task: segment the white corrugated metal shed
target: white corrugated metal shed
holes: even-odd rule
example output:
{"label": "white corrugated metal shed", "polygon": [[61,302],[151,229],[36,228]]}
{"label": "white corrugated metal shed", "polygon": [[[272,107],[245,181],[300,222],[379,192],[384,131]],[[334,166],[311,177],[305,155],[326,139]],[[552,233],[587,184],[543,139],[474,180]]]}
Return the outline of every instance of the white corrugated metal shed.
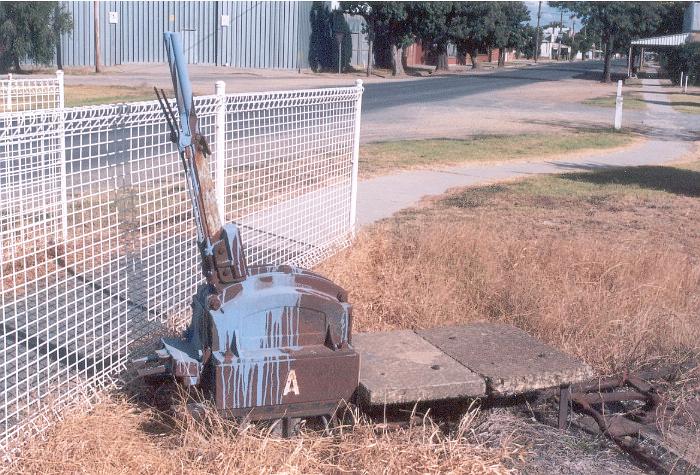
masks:
{"label": "white corrugated metal shed", "polygon": [[671,47],[679,46],[693,42],[693,33],[681,33],[679,34],[667,35],[663,36],[639,39],[631,41],[631,45]]}

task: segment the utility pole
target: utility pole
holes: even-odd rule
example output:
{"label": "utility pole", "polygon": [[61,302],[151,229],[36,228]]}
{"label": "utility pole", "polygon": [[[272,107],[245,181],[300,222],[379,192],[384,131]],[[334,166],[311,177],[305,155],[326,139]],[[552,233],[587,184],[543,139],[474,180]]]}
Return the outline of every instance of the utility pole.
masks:
{"label": "utility pole", "polygon": [[366,75],[368,77],[370,77],[372,73],[372,62],[373,56],[372,52],[373,44],[373,28],[369,27],[367,32],[368,48],[367,68]]}
{"label": "utility pole", "polygon": [[[57,70],[63,70],[61,38],[60,32],[56,26],[55,31],[57,42],[56,50],[56,54]],[[57,2],[54,12],[54,18],[57,19],[60,13],[60,7]],[[57,25],[57,22],[55,20],[54,25]]]}
{"label": "utility pole", "polygon": [[[574,61],[576,58],[573,57],[574,48],[575,34],[575,17],[573,14],[570,18],[572,21],[572,25],[570,33],[571,43],[570,50],[570,54],[569,61]],[[579,55],[577,51],[576,56]]]}
{"label": "utility pole", "polygon": [[540,37],[539,39],[540,28],[541,10],[542,2],[540,1],[538,6],[537,23],[536,29],[535,44],[534,59],[535,63],[537,63],[540,51]]}
{"label": "utility pole", "polygon": [[99,19],[99,2],[94,0],[93,5],[94,29],[94,37],[95,59],[95,72],[100,74],[101,70],[101,61],[100,42]]}
{"label": "utility pole", "polygon": [[560,12],[560,22],[558,39],[559,45],[558,43],[558,48],[557,61],[560,61],[561,59],[562,37],[563,39],[563,9],[561,9]]}

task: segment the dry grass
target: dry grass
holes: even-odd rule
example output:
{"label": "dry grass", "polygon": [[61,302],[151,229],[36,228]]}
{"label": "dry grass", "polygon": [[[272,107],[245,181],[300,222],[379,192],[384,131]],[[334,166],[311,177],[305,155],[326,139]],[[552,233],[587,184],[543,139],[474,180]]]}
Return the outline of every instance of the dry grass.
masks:
{"label": "dry grass", "polygon": [[574,132],[556,131],[552,133],[508,135],[478,135],[463,139],[441,139],[407,140],[369,143],[360,148],[359,170],[362,178],[393,172],[397,170],[474,162],[495,162],[546,157],[550,158],[554,155],[561,156],[568,153],[608,149],[629,145],[638,139],[632,135],[606,130],[598,131],[582,130]]}
{"label": "dry grass", "polygon": [[359,418],[354,428],[346,427],[329,437],[307,431],[294,438],[282,439],[259,427],[238,424],[223,419],[209,411],[201,421],[193,419],[186,410],[178,410],[172,419],[116,398],[99,404],[90,414],[75,413],[69,416],[48,433],[44,441],[26,445],[9,470],[13,473],[146,473],[150,474],[191,473],[402,473],[409,472],[432,473],[507,473],[523,456],[524,450],[517,446],[508,446],[508,437],[488,447],[478,441],[473,432],[475,412],[468,413],[448,436],[429,420],[408,428],[389,431]]}
{"label": "dry grass", "polygon": [[[350,290],[357,331],[425,327],[480,320],[510,322],[589,362],[601,373],[697,355],[700,338],[700,228],[696,218],[700,211],[700,162],[682,168],[652,167],[537,178],[515,183],[466,189],[397,216],[362,233],[355,246],[323,265],[320,270]],[[392,431],[363,419],[330,437],[307,431],[292,439],[279,439],[260,427],[239,426],[208,412],[203,421],[194,421],[184,409],[167,416],[143,404],[112,396],[88,414],[74,412],[50,430],[44,439],[26,445],[9,470],[14,473],[493,473],[524,470],[533,473],[619,473],[636,471],[604,441],[567,435],[503,411],[469,412],[457,423],[436,425],[428,418],[409,428]]]}
{"label": "dry grass", "polygon": [[325,264],[319,269],[350,291],[357,331],[428,327],[482,320],[509,322],[588,362],[602,374],[664,360],[679,359],[699,351],[700,334],[700,226],[696,218],[700,212],[700,172],[686,168],[652,167],[538,178],[509,185],[499,185],[461,190],[427,208],[406,212],[363,233],[353,247]]}
{"label": "dry grass", "polygon": [[[155,100],[155,94],[152,87],[140,86],[114,86],[68,85],[65,88],[65,104],[67,107],[115,103],[146,101]],[[167,92],[172,95],[171,91]]]}
{"label": "dry grass", "polygon": [[[68,107],[92,105],[146,101],[154,101],[156,98],[153,88],[153,84],[144,84],[136,86],[116,85],[95,85],[71,84],[65,86],[65,105]],[[194,89],[194,96],[210,94],[213,92],[208,89],[199,86]],[[171,87],[166,87],[165,90],[167,97],[174,97],[174,93]]]}

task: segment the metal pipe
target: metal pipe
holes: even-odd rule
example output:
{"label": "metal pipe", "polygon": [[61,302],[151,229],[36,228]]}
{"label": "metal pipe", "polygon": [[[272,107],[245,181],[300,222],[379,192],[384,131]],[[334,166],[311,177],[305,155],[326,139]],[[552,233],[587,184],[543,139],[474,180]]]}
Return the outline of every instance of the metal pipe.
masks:
{"label": "metal pipe", "polygon": [[[357,200],[357,188],[359,161],[360,119],[361,121],[361,107],[362,103],[361,96],[358,100],[355,115],[355,124],[353,150],[351,187],[350,216],[349,216],[351,232],[353,236],[355,235]],[[356,79],[356,86],[360,94],[364,93],[363,82],[361,79]]]}

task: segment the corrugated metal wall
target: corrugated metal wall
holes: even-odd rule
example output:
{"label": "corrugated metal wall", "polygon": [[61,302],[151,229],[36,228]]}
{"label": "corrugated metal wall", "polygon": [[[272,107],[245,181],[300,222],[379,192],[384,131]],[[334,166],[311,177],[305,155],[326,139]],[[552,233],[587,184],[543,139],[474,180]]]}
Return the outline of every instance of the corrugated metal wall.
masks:
{"label": "corrugated metal wall", "polygon": [[[107,1],[99,3],[100,37],[102,63],[107,66],[131,63],[165,62],[162,33],[166,31],[181,31],[188,60],[192,63],[211,64],[247,68],[295,69],[308,67],[309,42],[311,33],[310,14],[312,2],[281,2],[186,1],[132,2]],[[73,16],[74,30],[63,36],[61,42],[63,66],[86,66],[94,64],[93,1],[61,2]],[[228,25],[223,21],[228,15]]]}

